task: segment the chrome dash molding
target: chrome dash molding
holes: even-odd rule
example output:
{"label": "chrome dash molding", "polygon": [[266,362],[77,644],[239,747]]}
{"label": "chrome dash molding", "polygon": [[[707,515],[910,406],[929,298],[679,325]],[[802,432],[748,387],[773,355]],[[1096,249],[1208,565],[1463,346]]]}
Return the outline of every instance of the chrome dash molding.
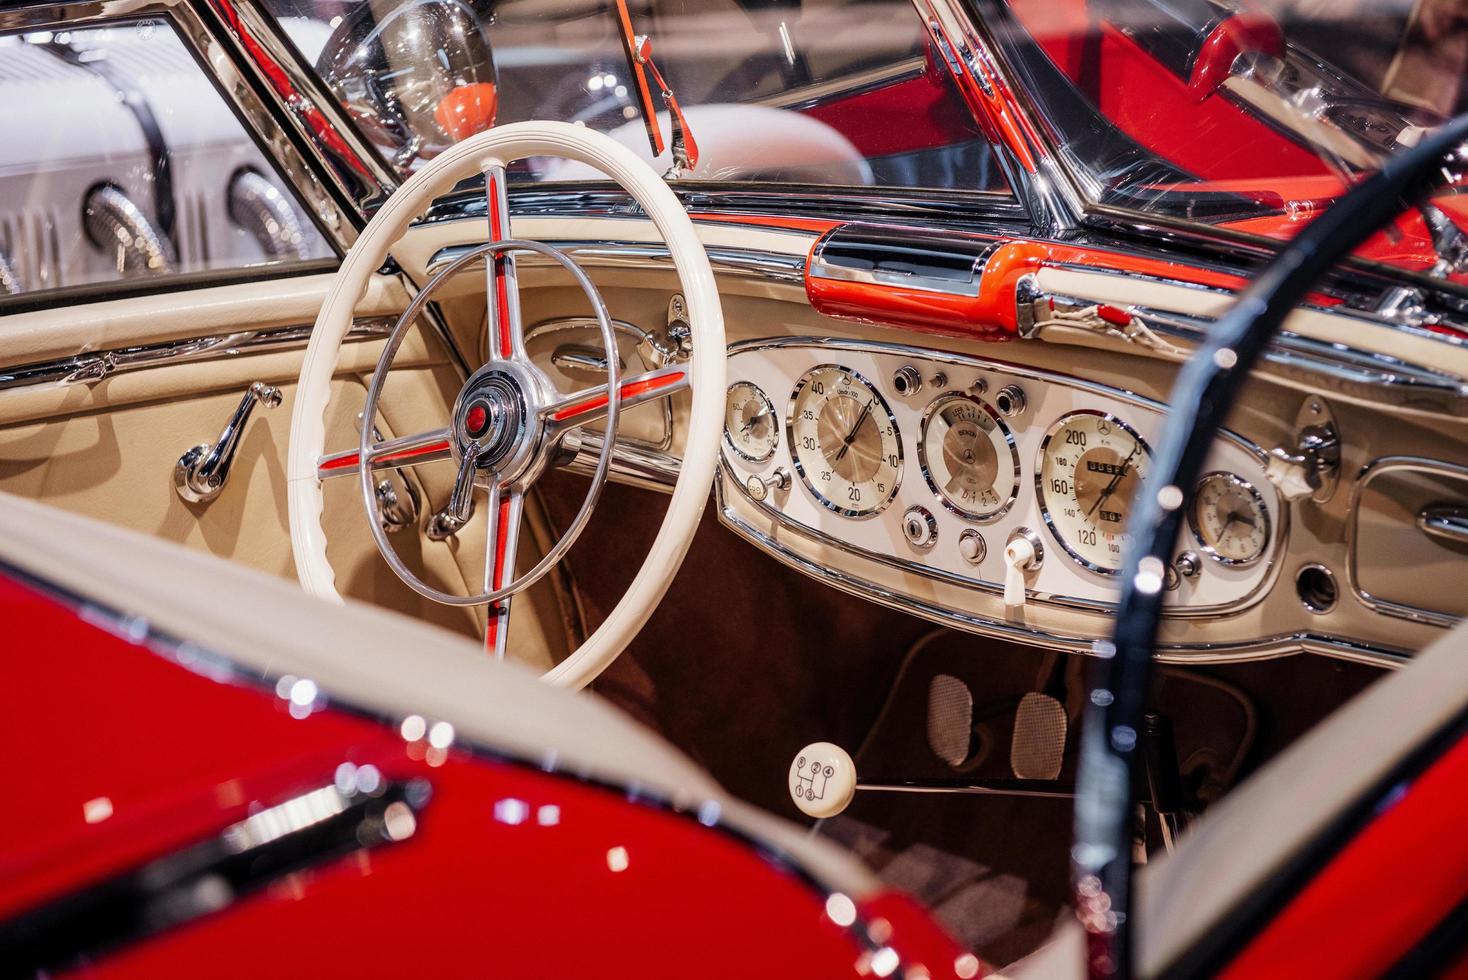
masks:
{"label": "chrome dash molding", "polygon": [[[304,347],[315,327],[311,323],[277,328],[253,330],[95,352],[10,368],[0,368],[0,391],[79,384],[93,384],[114,374],[196,361],[225,358],[247,353]],[[392,317],[357,318],[347,336],[348,341],[362,341],[386,337],[395,321]]]}
{"label": "chrome dash molding", "polygon": [[[726,498],[726,481],[720,477],[715,484],[716,504],[720,522],[783,564],[826,583],[840,591],[938,623],[975,633],[1071,653],[1094,654],[1094,637],[1066,635],[987,618],[940,603],[930,602],[890,590],[867,580],[809,560],[743,519]],[[1160,663],[1230,663],[1269,659],[1302,652],[1395,669],[1412,661],[1411,651],[1373,647],[1362,643],[1303,631],[1268,636],[1235,644],[1159,643],[1156,657]]]}
{"label": "chrome dash molding", "polygon": [[[707,246],[705,250],[715,271],[730,275],[748,276],[803,285],[806,260],[805,255],[791,255],[768,251],[716,246]],[[673,270],[672,256],[668,247],[662,244],[583,240],[552,241],[556,248],[573,256],[579,264],[596,267],[619,267],[651,264]],[[483,243],[447,246],[436,251],[427,263],[426,273],[430,278],[468,252],[483,247]],[[533,255],[523,255],[516,260],[527,267],[554,265]]]}

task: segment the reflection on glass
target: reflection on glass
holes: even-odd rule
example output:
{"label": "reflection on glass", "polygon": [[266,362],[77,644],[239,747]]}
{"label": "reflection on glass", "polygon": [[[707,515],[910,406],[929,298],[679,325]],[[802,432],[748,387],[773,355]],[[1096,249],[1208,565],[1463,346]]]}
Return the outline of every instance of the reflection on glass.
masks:
{"label": "reflection on glass", "polygon": [[[635,34],[649,39],[658,69],[674,91],[700,152],[698,166],[684,176],[693,180],[988,190],[1003,188],[985,141],[929,46],[925,28],[908,0],[768,6],[708,0],[654,0],[628,6]],[[380,147],[405,173],[446,146],[453,136],[437,115],[455,87],[494,84],[494,119],[499,123],[538,119],[572,122],[608,133],[665,172],[672,163],[671,146],[654,159],[620,27],[611,5],[567,5],[556,0],[516,0],[492,5],[481,0],[266,0],[265,5]],[[595,179],[598,174],[563,161],[537,160],[512,171],[513,179],[549,181]],[[658,96],[660,131],[671,134],[667,112]]]}
{"label": "reflection on glass", "polygon": [[0,35],[0,207],[0,297],[54,289],[297,262],[331,254],[313,224],[166,21],[151,18],[63,31]]}

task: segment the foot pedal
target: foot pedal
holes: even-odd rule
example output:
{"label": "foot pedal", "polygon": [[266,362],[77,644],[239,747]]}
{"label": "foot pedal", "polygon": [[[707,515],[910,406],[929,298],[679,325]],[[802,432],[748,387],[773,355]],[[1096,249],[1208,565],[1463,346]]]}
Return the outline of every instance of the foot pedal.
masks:
{"label": "foot pedal", "polygon": [[1052,780],[1058,777],[1061,770],[1068,731],[1068,720],[1063,706],[1055,697],[1039,692],[1030,692],[1023,695],[1016,710],[1010,757],[1011,768],[1017,779]]}
{"label": "foot pedal", "polygon": [[967,684],[958,678],[947,674],[937,674],[931,678],[928,695],[927,738],[930,748],[936,757],[955,769],[960,767],[969,759],[972,749],[973,717],[974,705],[972,693]]}

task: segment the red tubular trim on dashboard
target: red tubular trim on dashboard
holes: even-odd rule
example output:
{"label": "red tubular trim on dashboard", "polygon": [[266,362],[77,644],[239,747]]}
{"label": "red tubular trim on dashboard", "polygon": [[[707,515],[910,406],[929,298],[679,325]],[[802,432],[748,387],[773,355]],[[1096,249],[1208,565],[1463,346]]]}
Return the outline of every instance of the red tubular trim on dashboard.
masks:
{"label": "red tubular trim on dashboard", "polygon": [[[1020,277],[1044,267],[1078,266],[1234,291],[1242,290],[1248,282],[1244,277],[1165,260],[1072,245],[1016,239],[1002,241],[984,263],[977,296],[831,278],[811,274],[822,239],[814,243],[807,261],[806,292],[812,307],[824,315],[876,324],[899,326],[936,334],[995,341],[1010,339],[1018,334],[1015,293]],[[1328,297],[1312,296],[1311,301],[1336,302]]]}
{"label": "red tubular trim on dashboard", "polygon": [[1462,738],[1418,778],[1400,789],[1396,797],[1387,801],[1376,816],[1227,967],[1224,978],[1328,976],[1382,976],[1468,896],[1468,849],[1462,846],[1462,815],[1468,803],[1468,738]]}
{"label": "red tubular trim on dashboard", "polygon": [[1187,84],[1187,91],[1194,100],[1200,102],[1215,91],[1228,77],[1235,59],[1244,52],[1261,52],[1283,58],[1286,46],[1284,35],[1278,23],[1262,11],[1250,11],[1235,14],[1220,22],[1203,42],[1196,56]]}

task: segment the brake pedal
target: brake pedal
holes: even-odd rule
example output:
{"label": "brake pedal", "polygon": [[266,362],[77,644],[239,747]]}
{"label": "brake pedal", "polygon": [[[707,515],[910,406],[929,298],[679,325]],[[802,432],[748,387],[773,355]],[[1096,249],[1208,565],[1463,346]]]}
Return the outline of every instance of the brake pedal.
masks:
{"label": "brake pedal", "polygon": [[927,734],[928,743],[935,756],[953,768],[959,768],[968,761],[972,753],[974,703],[972,693],[968,685],[958,678],[947,674],[937,674],[931,679],[928,693]]}
{"label": "brake pedal", "polygon": [[1022,696],[1016,709],[1010,756],[1011,768],[1016,778],[1034,780],[1054,780],[1060,775],[1068,731],[1068,721],[1063,705],[1053,696],[1039,692],[1029,692]]}

